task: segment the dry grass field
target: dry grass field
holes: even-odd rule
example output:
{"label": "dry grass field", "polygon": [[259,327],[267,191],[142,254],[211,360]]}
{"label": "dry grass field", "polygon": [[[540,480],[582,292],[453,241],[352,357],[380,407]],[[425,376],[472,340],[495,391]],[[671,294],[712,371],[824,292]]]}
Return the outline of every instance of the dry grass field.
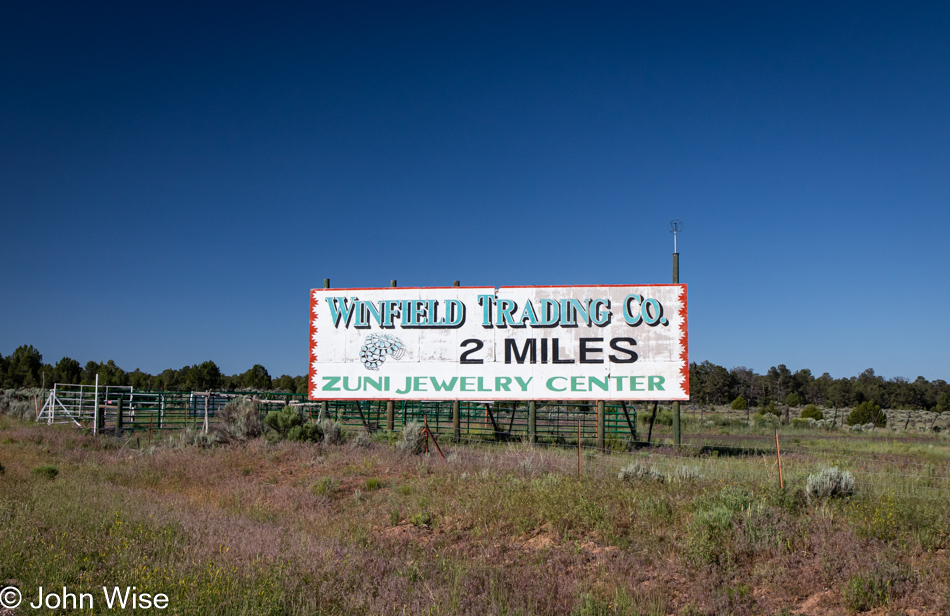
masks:
{"label": "dry grass field", "polygon": [[[867,433],[781,428],[784,489],[780,488],[771,427],[745,426],[744,413],[687,414],[688,447],[664,446],[606,453],[584,449],[578,479],[576,449],[534,447],[520,443],[454,446],[442,443],[447,457],[405,454],[392,445],[396,435],[354,439],[340,445],[254,440],[241,444],[198,447],[175,435],[163,435],[153,443],[92,436],[66,426],[47,427],[0,416],[0,585],[15,585],[32,601],[39,587],[88,591],[116,585],[169,595],[167,613],[184,614],[896,614],[933,615],[950,613],[950,442],[944,437],[882,431]],[[823,497],[805,494],[807,476],[831,465],[854,474],[854,495]],[[653,440],[669,440],[668,427],[657,424]],[[100,600],[92,613],[113,613]],[[21,605],[16,614],[37,613]]]}

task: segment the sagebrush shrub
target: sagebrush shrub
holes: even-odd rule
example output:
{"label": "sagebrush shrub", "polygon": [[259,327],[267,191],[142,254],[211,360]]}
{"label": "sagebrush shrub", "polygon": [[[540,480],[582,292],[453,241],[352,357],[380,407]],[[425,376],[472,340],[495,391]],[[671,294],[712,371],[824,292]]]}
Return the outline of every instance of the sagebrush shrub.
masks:
{"label": "sagebrush shrub", "polygon": [[642,477],[647,474],[647,468],[643,465],[637,462],[634,462],[626,466],[621,467],[617,478],[622,481],[631,481],[634,479]]}
{"label": "sagebrush shrub", "polygon": [[678,481],[694,481],[703,479],[704,475],[700,471],[698,467],[692,467],[684,465],[681,465],[676,468],[674,475]]}
{"label": "sagebrush shrub", "polygon": [[397,448],[402,451],[411,455],[419,455],[424,451],[425,441],[424,427],[422,423],[416,421],[412,421],[404,426],[400,439],[397,443]]}
{"label": "sagebrush shrub", "polygon": [[638,462],[634,462],[621,468],[618,475],[618,479],[622,481],[632,481],[635,479],[647,478],[659,481],[667,481],[667,476],[655,466],[648,467]]}
{"label": "sagebrush shrub", "polygon": [[215,427],[215,431],[220,435],[222,441],[244,441],[261,436],[265,426],[258,402],[246,396],[239,396],[228,402],[218,413],[218,423]]}
{"label": "sagebrush shrub", "polygon": [[371,445],[372,441],[370,434],[364,430],[362,430],[356,434],[351,443],[354,448],[367,448]]}
{"label": "sagebrush shrub", "polygon": [[[43,392],[37,388],[28,388],[24,389],[11,389],[3,390],[0,396],[0,414],[5,414],[21,420],[33,420],[36,416],[36,406],[42,406],[41,396]],[[34,405],[34,399],[38,400]]]}
{"label": "sagebrush shrub", "polygon": [[187,447],[191,446],[206,447],[211,447],[221,442],[219,433],[215,430],[205,434],[202,429],[191,427],[187,427],[179,433],[177,437],[170,437],[170,444],[177,447]]}
{"label": "sagebrush shrub", "polygon": [[341,444],[345,441],[345,436],[342,425],[337,421],[326,419],[320,424],[323,433],[324,443],[330,445],[336,445]]}
{"label": "sagebrush shrub", "polygon": [[854,476],[848,471],[841,471],[836,467],[827,467],[816,473],[810,474],[806,481],[806,494],[813,498],[845,498],[854,494]]}

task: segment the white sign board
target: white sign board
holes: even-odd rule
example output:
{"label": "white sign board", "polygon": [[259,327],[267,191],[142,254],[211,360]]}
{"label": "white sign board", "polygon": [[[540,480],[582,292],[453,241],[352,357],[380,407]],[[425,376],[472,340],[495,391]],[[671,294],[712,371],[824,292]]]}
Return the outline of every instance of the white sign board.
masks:
{"label": "white sign board", "polygon": [[443,400],[688,400],[688,341],[686,284],[666,285],[542,287],[489,287],[313,289],[310,301],[310,398],[316,400],[378,399]]}

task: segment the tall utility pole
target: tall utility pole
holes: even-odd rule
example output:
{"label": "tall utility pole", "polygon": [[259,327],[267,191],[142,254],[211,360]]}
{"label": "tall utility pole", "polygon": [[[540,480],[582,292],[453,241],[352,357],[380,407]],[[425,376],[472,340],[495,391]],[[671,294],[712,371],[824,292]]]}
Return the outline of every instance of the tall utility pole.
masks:
{"label": "tall utility pole", "polygon": [[[455,443],[459,443],[461,439],[460,410],[460,402],[456,399],[452,404],[453,439]],[[461,282],[457,280],[453,284],[454,287],[459,287]]]}
{"label": "tall utility pole", "polygon": [[[672,281],[675,285],[679,283],[679,255],[677,247],[677,234],[683,230],[683,223],[679,219],[675,219],[670,222],[669,227],[670,231],[674,236],[674,248],[672,266]],[[674,445],[681,446],[681,424],[680,401],[673,401],[673,433]]]}

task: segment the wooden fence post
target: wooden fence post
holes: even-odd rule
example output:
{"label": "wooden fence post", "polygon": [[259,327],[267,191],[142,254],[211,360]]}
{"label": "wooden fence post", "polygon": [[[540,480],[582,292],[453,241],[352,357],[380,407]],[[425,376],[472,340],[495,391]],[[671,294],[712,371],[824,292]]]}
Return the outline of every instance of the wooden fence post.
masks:
{"label": "wooden fence post", "polygon": [[597,401],[596,411],[597,429],[597,447],[602,451],[604,451],[606,447],[605,440],[605,402],[602,400]]}
{"label": "wooden fence post", "polygon": [[537,443],[537,412],[536,401],[532,400],[528,404],[528,424],[529,440],[532,444]]}
{"label": "wooden fence post", "polygon": [[123,424],[122,411],[123,399],[122,395],[119,395],[117,400],[116,407],[117,411],[116,416],[116,436],[121,436],[123,431]]}
{"label": "wooden fence post", "polygon": [[784,489],[783,473],[780,453],[779,438],[777,430],[775,432],[776,453],[777,455],[779,477],[780,481],[780,488]]}
{"label": "wooden fence post", "polygon": [[582,421],[578,420],[577,425],[577,474],[579,480],[581,476],[581,422]]}

